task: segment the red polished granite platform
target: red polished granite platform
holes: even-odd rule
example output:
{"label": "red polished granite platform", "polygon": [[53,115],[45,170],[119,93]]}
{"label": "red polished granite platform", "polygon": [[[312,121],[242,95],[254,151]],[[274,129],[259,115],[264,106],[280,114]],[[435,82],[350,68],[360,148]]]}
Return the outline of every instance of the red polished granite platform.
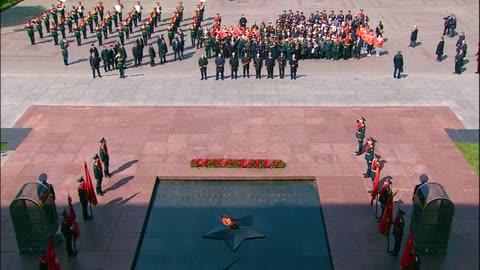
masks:
{"label": "red polished granite platform", "polygon": [[[16,244],[8,210],[9,204],[24,182],[37,181],[39,173],[46,172],[57,193],[57,207],[62,209],[66,206],[68,190],[77,202],[75,179],[81,175],[83,160],[92,168],[92,157],[98,150],[100,137],[107,138],[110,155],[110,170],[115,172],[112,178],[104,180],[105,197],[99,197],[99,206],[94,209],[94,221],[86,223],[80,221],[82,236],[78,243],[80,251],[77,258],[67,258],[63,244],[56,249],[62,269],[128,269],[132,262],[156,176],[173,179],[315,179],[318,185],[333,261],[336,269],[363,269],[398,268],[400,259],[386,255],[386,239],[377,232],[378,224],[373,217],[374,211],[369,205],[370,180],[364,179],[365,163],[363,156],[356,156],[355,119],[362,115],[368,120],[366,134],[378,140],[377,151],[387,162],[382,174],[393,176],[393,190],[399,192],[395,199],[403,201],[403,207],[409,212],[413,187],[421,174],[427,174],[431,180],[442,184],[457,207],[451,236],[448,256],[440,258],[425,257],[425,264],[439,269],[450,269],[459,262],[469,262],[469,266],[478,265],[478,229],[479,181],[476,175],[446,134],[445,128],[461,129],[463,125],[448,107],[382,107],[376,108],[306,107],[86,107],[32,106],[20,119],[14,127],[31,127],[33,130],[2,167],[1,190],[2,218],[1,269],[34,269],[39,257],[16,254]],[[272,158],[285,160],[288,166],[283,169],[190,169],[189,160],[200,157],[219,158]],[[75,209],[80,213],[80,207],[76,202]]]}

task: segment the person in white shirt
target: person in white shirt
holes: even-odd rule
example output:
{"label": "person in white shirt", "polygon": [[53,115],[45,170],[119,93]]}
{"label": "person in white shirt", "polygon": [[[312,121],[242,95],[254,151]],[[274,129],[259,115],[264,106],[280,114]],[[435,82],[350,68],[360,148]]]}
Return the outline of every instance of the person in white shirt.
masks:
{"label": "person in white shirt", "polygon": [[142,21],[141,10],[142,12],[143,8],[140,3],[140,0],[139,2],[138,0],[136,5],[134,5],[134,7],[137,12],[138,16],[138,20],[141,21]]}
{"label": "person in white shirt", "polygon": [[84,18],[84,11],[85,9],[81,2],[78,2],[77,9],[77,11],[79,18]]}
{"label": "person in white shirt", "polygon": [[124,7],[123,6],[120,1],[121,0],[118,0],[116,5],[114,7],[117,12],[119,21],[122,21],[122,11]]}

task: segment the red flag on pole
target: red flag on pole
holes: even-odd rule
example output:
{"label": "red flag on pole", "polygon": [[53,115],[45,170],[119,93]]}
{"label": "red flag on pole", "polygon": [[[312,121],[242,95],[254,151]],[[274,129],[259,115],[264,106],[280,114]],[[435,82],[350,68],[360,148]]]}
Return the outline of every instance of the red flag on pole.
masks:
{"label": "red flag on pole", "polygon": [[95,206],[98,204],[97,199],[95,191],[94,191],[92,182],[88,168],[86,163],[84,161],[85,179],[85,184],[86,188],[85,191],[86,195],[86,199],[92,204]]}
{"label": "red flag on pole", "polygon": [[414,262],[415,258],[415,256],[412,256],[413,244],[413,231],[411,231],[409,236],[407,244],[405,248],[403,256],[401,262],[401,269],[406,269],[407,266]]}
{"label": "red flag on pole", "polygon": [[384,235],[387,236],[390,231],[391,224],[393,219],[393,196],[389,196],[379,227],[379,232]]}
{"label": "red flag on pole", "polygon": [[50,236],[48,240],[47,258],[47,262],[48,270],[60,270],[60,266],[58,262],[57,257],[55,253],[55,250],[52,239]]}
{"label": "red flag on pole", "polygon": [[379,189],[379,188],[380,171],[381,171],[380,165],[377,165],[377,168],[373,184],[373,187],[371,195],[371,200],[370,205],[373,206],[373,202],[377,196]]}

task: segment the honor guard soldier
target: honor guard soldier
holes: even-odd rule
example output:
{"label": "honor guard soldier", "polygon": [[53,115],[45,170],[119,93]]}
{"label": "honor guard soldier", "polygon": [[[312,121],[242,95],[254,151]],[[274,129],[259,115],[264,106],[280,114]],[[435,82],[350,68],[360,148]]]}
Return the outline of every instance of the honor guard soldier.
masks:
{"label": "honor guard soldier", "polygon": [[41,21],[39,17],[37,15],[37,17],[33,22],[35,23],[35,27],[37,31],[38,32],[41,39],[43,39],[43,31]]}
{"label": "honor guard soldier", "polygon": [[91,13],[92,12],[88,12],[88,14],[85,18],[85,22],[86,21],[88,26],[89,26],[90,33],[92,34],[94,33],[93,22],[94,24],[93,19],[93,17]]}
{"label": "honor guard soldier", "polygon": [[376,175],[380,173],[382,168],[381,165],[381,156],[376,154],[375,155],[372,161],[371,171],[370,176],[371,174],[372,183],[375,179]]}
{"label": "honor guard soldier", "polygon": [[35,45],[34,31],[32,23],[28,20],[26,20],[25,24],[25,28],[30,39],[31,43],[31,45]]}
{"label": "honor guard soldier", "polygon": [[124,34],[123,27],[121,24],[117,29],[118,33],[118,37],[120,41],[121,44],[124,45]]}
{"label": "honor guard soldier", "polygon": [[370,177],[372,160],[373,160],[375,153],[375,149],[376,141],[371,137],[370,136],[367,140],[367,145],[365,149],[365,158],[367,165],[367,170],[365,174],[364,173],[364,178],[368,178]]}
{"label": "honor guard soldier", "polygon": [[229,60],[229,63],[231,67],[231,79],[237,79],[237,75],[239,63],[239,61],[238,57],[235,52],[232,52],[232,54]]}
{"label": "honor guard soldier", "polygon": [[269,52],[269,54],[266,60],[267,75],[267,79],[269,78],[273,79],[273,72],[275,65],[275,59],[273,57],[271,52]]}
{"label": "honor guard soldier", "polygon": [[208,59],[202,54],[200,58],[199,59],[198,64],[200,69],[201,75],[201,80],[207,80],[207,71]]}
{"label": "honor guard soldier", "polygon": [[105,18],[101,23],[101,27],[103,35],[103,37],[105,40],[108,39],[108,30],[107,21]]}
{"label": "honor guard soldier", "polygon": [[244,79],[246,75],[249,79],[249,71],[250,61],[251,61],[249,53],[244,53],[242,58],[243,72],[243,77]]}
{"label": "honor guard soldier", "polygon": [[394,247],[394,248],[390,253],[391,256],[397,256],[400,250],[402,238],[403,238],[404,232],[405,222],[403,217],[405,214],[404,210],[399,209],[393,224],[394,224],[393,229],[392,235],[393,235],[395,240]]}
{"label": "honor guard soldier", "polygon": [[71,33],[73,32],[73,21],[71,16],[70,13],[67,13],[66,16],[65,23],[67,26],[70,34]]}
{"label": "honor guard soldier", "polygon": [[263,61],[261,57],[260,58],[260,53],[258,53],[257,52],[256,57],[254,60],[254,65],[256,73],[256,79],[261,79],[262,75],[261,76],[261,72],[263,65]]}
{"label": "honor guard soldier", "polygon": [[286,59],[283,52],[281,52],[280,55],[277,60],[278,60],[279,68],[279,75],[280,79],[284,79],[285,68],[286,64]]}
{"label": "honor guard soldier", "polygon": [[66,210],[62,213],[63,218],[61,226],[61,230],[62,234],[65,239],[66,243],[66,247],[67,253],[69,257],[73,257],[77,255],[75,251],[74,243],[74,239],[76,236],[76,232],[74,228],[74,223],[75,221]]}
{"label": "honor guard soldier", "polygon": [[127,22],[124,22],[122,23],[124,34],[127,40],[131,39],[130,38],[129,35],[129,33],[130,35],[128,26]]}
{"label": "honor guard soldier", "polygon": [[59,22],[58,23],[58,28],[60,32],[62,35],[62,39],[65,39],[66,38],[65,29],[65,23],[64,19],[60,18]]}
{"label": "honor guard soldier", "polygon": [[54,45],[58,45],[58,37],[57,26],[52,22],[50,27],[50,31],[53,38],[54,44]]}
{"label": "honor guard soldier", "polygon": [[355,152],[357,156],[362,154],[363,152],[363,143],[365,136],[366,127],[365,122],[366,121],[364,117],[362,116],[356,120],[357,122],[356,133],[355,135],[357,139],[358,143],[358,150]]}
{"label": "honor guard soldier", "polygon": [[109,171],[109,156],[107,144],[105,138],[101,138],[101,140],[99,141],[101,144],[99,148],[100,158],[103,164],[104,172],[104,176],[110,179],[111,175]]}
{"label": "honor guard soldier", "polygon": [[79,199],[82,209],[83,218],[85,221],[92,220],[92,218],[89,214],[88,216],[88,201],[86,195],[86,191],[87,189],[84,180],[83,176],[76,180],[79,184],[78,189],[78,193]]}
{"label": "honor guard soldier", "polygon": [[225,58],[221,55],[223,54],[219,53],[215,60],[216,68],[216,80],[218,80],[220,75],[222,81],[224,78],[224,70]]}
{"label": "honor guard soldier", "polygon": [[94,159],[94,163],[93,167],[94,171],[94,176],[96,180],[96,193],[101,196],[105,195],[104,194],[104,192],[102,189],[103,171],[102,167],[103,167],[99,157],[98,154],[96,154],[91,158]]}
{"label": "honor guard soldier", "polygon": [[60,13],[60,17],[64,20],[65,20],[65,8],[64,4],[60,1],[58,1],[57,6],[57,12]]}
{"label": "honor guard soldier", "polygon": [[296,76],[298,67],[298,61],[295,54],[292,54],[292,58],[289,62],[290,66],[291,80],[296,80]]}
{"label": "honor guard soldier", "polygon": [[387,203],[390,196],[392,196],[395,194],[392,194],[391,183],[392,185],[391,177],[386,177],[388,178],[384,181],[383,185],[378,193],[379,195],[379,203],[380,201],[382,211],[380,216],[383,217],[383,214]]}
{"label": "honor guard soldier", "polygon": [[108,31],[111,36],[112,32],[112,15],[109,13],[111,12],[107,12],[106,16],[105,17],[107,26],[109,31]]}
{"label": "honor guard soldier", "polygon": [[79,23],[78,19],[79,19],[77,10],[75,6],[72,6],[71,11],[70,11],[72,19],[74,22],[74,23],[78,24]]}
{"label": "honor guard soldier", "polygon": [[80,22],[80,29],[83,35],[83,39],[87,40],[87,24],[85,20],[83,19],[81,19]]}
{"label": "honor guard soldier", "polygon": [[98,8],[96,7],[95,6],[91,14],[93,19],[93,21],[95,25],[95,26],[99,24]]}

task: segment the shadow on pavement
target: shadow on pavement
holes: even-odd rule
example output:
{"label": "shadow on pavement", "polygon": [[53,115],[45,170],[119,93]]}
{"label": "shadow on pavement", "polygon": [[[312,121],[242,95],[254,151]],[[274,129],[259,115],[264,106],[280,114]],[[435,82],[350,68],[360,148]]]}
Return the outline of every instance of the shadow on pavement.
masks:
{"label": "shadow on pavement", "polygon": [[7,27],[22,24],[28,19],[32,19],[37,16],[41,16],[41,15],[45,8],[41,6],[19,6],[17,5],[1,13],[1,20],[0,27]]}
{"label": "shadow on pavement", "polygon": [[129,161],[122,165],[118,168],[110,173],[112,174],[110,175],[113,175],[123,171],[124,170],[130,167],[134,164],[138,162],[138,160],[134,159],[136,160],[133,160]]}

